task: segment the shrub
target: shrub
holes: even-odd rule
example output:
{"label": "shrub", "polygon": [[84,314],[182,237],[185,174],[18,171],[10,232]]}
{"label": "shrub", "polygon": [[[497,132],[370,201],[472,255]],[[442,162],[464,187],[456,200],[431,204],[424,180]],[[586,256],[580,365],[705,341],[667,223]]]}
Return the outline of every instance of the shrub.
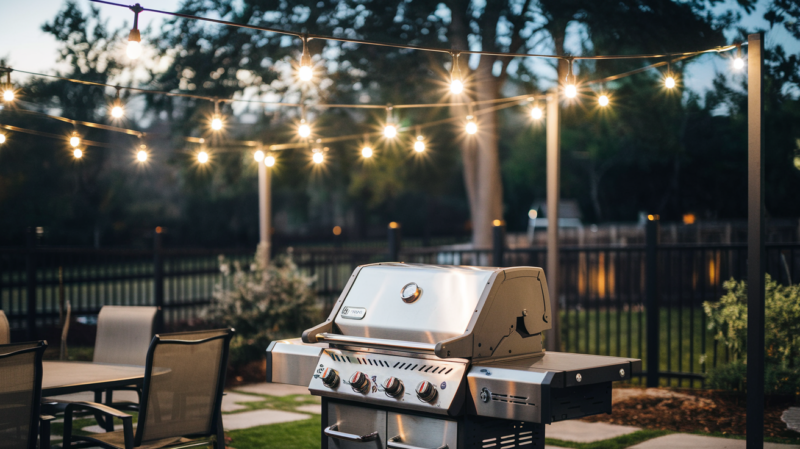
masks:
{"label": "shrub", "polygon": [[227,288],[224,281],[215,285],[212,303],[206,311],[206,318],[214,323],[235,328],[236,333],[231,345],[231,362],[235,365],[260,359],[272,340],[299,336],[304,330],[320,322],[321,312],[312,286],[315,279],[304,275],[299,271],[290,254],[278,256],[267,268],[263,263],[263,248],[259,246],[249,271],[243,269],[237,261],[232,263],[220,255],[220,270],[229,281]]}
{"label": "shrub", "polygon": [[[796,285],[782,286],[766,274],[765,319],[766,345],[765,349],[766,369],[765,386],[768,393],[777,394],[800,394],[800,286]],[[712,388],[742,390],[746,388],[747,282],[732,279],[722,284],[727,293],[717,302],[704,302],[703,307],[709,318],[709,329],[715,331],[715,339],[727,346],[732,356],[732,363],[718,367],[710,371],[707,381]]]}

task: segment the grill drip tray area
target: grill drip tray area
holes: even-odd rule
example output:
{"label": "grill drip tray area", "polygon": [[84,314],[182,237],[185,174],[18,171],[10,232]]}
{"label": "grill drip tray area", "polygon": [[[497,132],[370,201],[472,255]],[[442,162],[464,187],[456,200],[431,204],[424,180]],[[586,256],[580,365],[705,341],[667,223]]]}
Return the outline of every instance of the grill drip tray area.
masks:
{"label": "grill drip tray area", "polygon": [[455,418],[408,411],[381,408],[333,399],[323,398],[323,423],[322,448],[327,449],[446,449],[466,448],[473,449],[509,449],[513,448],[540,449],[544,447],[544,425],[540,424],[465,415]]}

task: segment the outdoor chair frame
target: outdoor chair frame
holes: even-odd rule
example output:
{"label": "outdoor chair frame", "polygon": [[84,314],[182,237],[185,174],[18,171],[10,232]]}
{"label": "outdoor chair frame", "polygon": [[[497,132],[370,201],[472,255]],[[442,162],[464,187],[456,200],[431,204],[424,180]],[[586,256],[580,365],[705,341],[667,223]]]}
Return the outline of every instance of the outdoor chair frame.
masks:
{"label": "outdoor chair frame", "polygon": [[[50,422],[55,418],[52,416],[41,416],[40,411],[42,391],[42,381],[43,373],[42,360],[44,352],[47,347],[47,341],[30,342],[0,345],[0,362],[4,360],[8,360],[14,357],[32,353],[34,354],[33,369],[34,378],[32,388],[32,402],[30,405],[30,417],[28,425],[27,445],[23,447],[30,449],[45,448],[50,448]],[[0,377],[0,394],[3,394],[3,379]],[[8,349],[12,349],[11,352],[5,353],[3,352]],[[40,441],[39,446],[37,446],[37,436]],[[23,348],[14,350],[17,346]]]}
{"label": "outdoor chair frame", "polygon": [[10,326],[7,318],[3,310],[0,310],[0,345],[5,345],[11,343],[10,334]]}
{"label": "outdoor chair frame", "polygon": [[[224,449],[225,445],[221,411],[221,406],[228,360],[229,346],[234,333],[233,328],[209,331],[188,332],[158,335],[153,337],[147,356],[142,398],[137,426],[134,433],[131,415],[122,412],[106,405],[89,402],[75,402],[68,404],[65,411],[63,445],[65,449],[74,447],[73,441],[91,443],[92,446],[99,446],[110,449],[143,447],[176,448],[184,448],[204,446],[214,443],[218,449]],[[176,441],[159,446],[157,440],[143,441],[148,424],[148,414],[152,413],[158,418],[159,408],[149,408],[150,397],[153,390],[153,379],[159,374],[154,374],[154,358],[160,345],[198,345],[211,342],[217,340],[223,340],[212,407],[209,418],[209,425],[205,431],[186,435],[171,435],[167,438],[177,438],[181,437],[195,439],[195,441]],[[122,435],[124,439],[124,446],[103,441],[102,436],[107,434],[98,434],[96,438],[89,436],[72,436],[73,412],[89,410],[105,415],[110,422],[114,418],[121,419],[123,426]],[[209,337],[196,340],[185,339],[193,335],[218,333]]]}

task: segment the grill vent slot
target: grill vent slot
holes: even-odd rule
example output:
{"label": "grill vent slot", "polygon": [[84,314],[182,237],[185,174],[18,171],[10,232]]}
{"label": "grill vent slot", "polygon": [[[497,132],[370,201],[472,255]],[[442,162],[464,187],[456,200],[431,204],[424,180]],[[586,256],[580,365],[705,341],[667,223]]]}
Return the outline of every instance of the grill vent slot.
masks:
{"label": "grill vent slot", "polygon": [[502,402],[520,405],[534,406],[537,404],[529,402],[527,397],[523,397],[510,395],[506,395],[494,393],[491,393],[491,399],[494,401]]}

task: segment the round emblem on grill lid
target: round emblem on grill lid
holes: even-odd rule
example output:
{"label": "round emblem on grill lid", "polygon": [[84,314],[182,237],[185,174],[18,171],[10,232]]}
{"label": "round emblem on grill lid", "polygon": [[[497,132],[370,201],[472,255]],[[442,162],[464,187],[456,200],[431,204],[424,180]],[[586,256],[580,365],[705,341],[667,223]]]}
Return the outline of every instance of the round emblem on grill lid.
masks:
{"label": "round emblem on grill lid", "polygon": [[408,303],[412,303],[416,301],[420,296],[422,292],[418,285],[412,281],[401,288],[401,298],[404,302]]}

